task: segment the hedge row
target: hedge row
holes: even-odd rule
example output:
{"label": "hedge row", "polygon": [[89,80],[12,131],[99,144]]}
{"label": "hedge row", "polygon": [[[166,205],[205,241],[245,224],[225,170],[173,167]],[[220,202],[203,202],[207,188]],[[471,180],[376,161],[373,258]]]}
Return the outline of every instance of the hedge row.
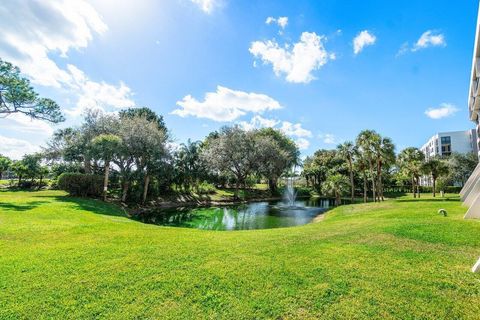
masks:
{"label": "hedge row", "polygon": [[87,196],[92,196],[96,197],[101,195],[103,190],[103,177],[98,175],[87,174],[77,173],[62,173],[58,178],[57,182],[60,189],[67,191],[70,195],[86,197]]}

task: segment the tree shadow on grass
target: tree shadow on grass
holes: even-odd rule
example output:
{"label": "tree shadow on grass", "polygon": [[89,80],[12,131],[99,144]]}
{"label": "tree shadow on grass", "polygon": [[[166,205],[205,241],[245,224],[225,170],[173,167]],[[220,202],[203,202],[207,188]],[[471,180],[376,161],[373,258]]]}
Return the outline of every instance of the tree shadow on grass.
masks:
{"label": "tree shadow on grass", "polygon": [[451,197],[453,198],[447,197],[443,198],[439,197],[440,198],[419,198],[413,199],[415,198],[409,199],[396,199],[396,201],[401,202],[447,202],[445,201],[452,202],[458,202],[461,200],[457,197]]}
{"label": "tree shadow on grass", "polygon": [[71,210],[87,211],[96,214],[115,216],[127,217],[126,212],[120,207],[110,203],[106,203],[98,199],[88,198],[83,198],[59,195],[37,194],[33,190],[30,197],[40,199],[23,203],[17,203],[15,200],[11,201],[0,201],[0,210],[17,211],[22,211],[22,212],[34,209],[40,206],[48,206],[49,204],[62,203],[70,204],[68,209]]}
{"label": "tree shadow on grass", "polygon": [[0,202],[0,209],[11,211],[28,211],[33,209],[44,204],[49,203],[49,201],[32,201],[22,204],[17,204],[5,202]]}
{"label": "tree shadow on grass", "polygon": [[80,210],[87,211],[97,214],[123,217],[127,217],[126,213],[123,209],[116,205],[104,202],[98,199],[86,198],[80,198],[68,196],[56,196],[52,197],[55,201],[72,204],[71,208],[76,210]]}

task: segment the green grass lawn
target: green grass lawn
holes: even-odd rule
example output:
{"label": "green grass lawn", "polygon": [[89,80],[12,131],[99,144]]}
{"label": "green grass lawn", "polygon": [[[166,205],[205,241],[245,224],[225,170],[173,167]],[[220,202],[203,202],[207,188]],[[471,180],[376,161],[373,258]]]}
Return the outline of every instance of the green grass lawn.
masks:
{"label": "green grass lawn", "polygon": [[[69,198],[59,191],[21,192],[0,191],[0,319],[58,318],[63,319],[95,318],[224,319],[355,319],[478,319],[480,312],[480,275],[471,273],[470,269],[480,254],[480,221],[462,220],[465,208],[461,207],[457,197],[414,200],[407,197],[376,204],[342,206],[329,212],[324,220],[318,223],[286,229],[224,232],[162,227],[142,224],[126,218],[121,210],[96,200]],[[448,217],[437,214],[439,207],[448,210]]]}

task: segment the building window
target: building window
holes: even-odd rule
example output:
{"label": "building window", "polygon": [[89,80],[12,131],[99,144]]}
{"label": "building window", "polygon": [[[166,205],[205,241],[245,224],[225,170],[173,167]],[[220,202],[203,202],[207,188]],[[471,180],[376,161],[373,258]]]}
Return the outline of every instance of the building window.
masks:
{"label": "building window", "polygon": [[450,144],[451,142],[451,137],[449,136],[444,136],[446,137],[441,137],[441,142],[442,146],[444,144]]}
{"label": "building window", "polygon": [[446,137],[441,137],[441,147],[442,155],[445,156],[450,156],[451,154],[451,137],[449,136],[444,136]]}

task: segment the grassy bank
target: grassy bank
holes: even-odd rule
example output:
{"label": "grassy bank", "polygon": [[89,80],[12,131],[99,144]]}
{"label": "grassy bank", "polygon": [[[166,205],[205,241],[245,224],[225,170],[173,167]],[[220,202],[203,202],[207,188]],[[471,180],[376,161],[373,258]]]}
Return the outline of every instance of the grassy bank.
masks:
{"label": "grassy bank", "polygon": [[[318,319],[346,318],[449,319],[476,319],[480,313],[480,276],[469,271],[480,254],[480,222],[461,219],[465,211],[456,197],[414,200],[406,197],[379,204],[362,204],[340,207],[332,210],[322,222],[293,228],[249,231],[221,232],[161,227],[142,224],[126,218],[120,209],[95,200],[69,198],[59,191],[22,192],[0,191],[0,319],[33,318],[175,318],[187,319],[216,318],[248,319],[257,318]],[[437,214],[439,207],[448,210],[447,218]]]}

